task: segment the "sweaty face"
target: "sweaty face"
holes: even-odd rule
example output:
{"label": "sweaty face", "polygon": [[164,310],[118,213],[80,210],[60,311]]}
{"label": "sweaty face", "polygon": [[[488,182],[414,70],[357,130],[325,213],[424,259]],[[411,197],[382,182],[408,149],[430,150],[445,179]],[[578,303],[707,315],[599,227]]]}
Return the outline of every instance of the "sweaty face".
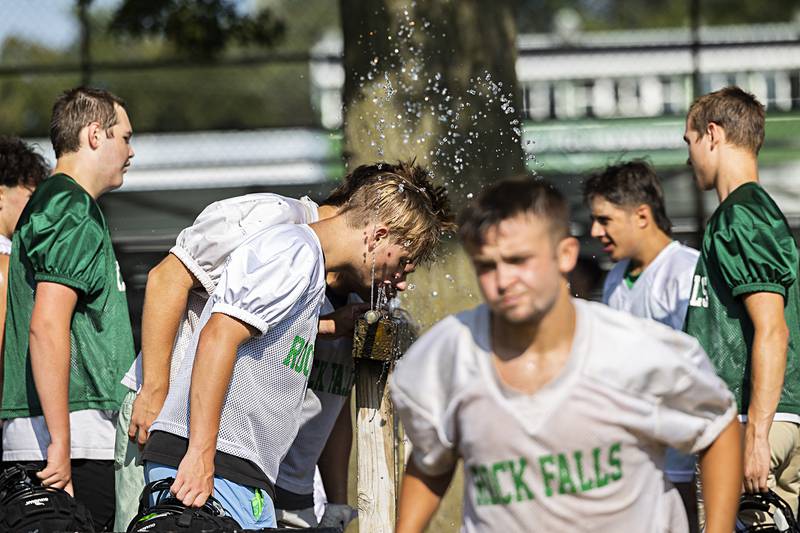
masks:
{"label": "sweaty face", "polygon": [[479,248],[469,250],[483,296],[496,317],[511,324],[537,323],[546,315],[556,302],[564,280],[564,276],[574,265],[576,257],[569,258],[562,255],[561,243],[553,243],[547,221],[532,215],[523,214],[503,221],[488,230]]}
{"label": "sweaty face", "polygon": [[610,202],[602,197],[597,196],[592,198],[590,207],[592,220],[591,229],[591,236],[597,239],[603,247],[603,251],[608,254],[613,261],[619,261],[632,256],[635,252],[639,238],[636,213],[631,209],[626,209]]}
{"label": "sweaty face", "polygon": [[710,151],[711,140],[710,135],[704,135],[702,136],[691,127],[687,118],[684,135],[684,139],[688,148],[688,156],[687,163],[692,169],[695,182],[698,187],[702,190],[709,190],[713,188],[714,184],[714,176],[713,161]]}
{"label": "sweaty face", "polygon": [[125,109],[116,105],[117,123],[106,132],[102,132],[102,143],[100,150],[101,165],[106,169],[108,176],[108,185],[111,190],[122,186],[124,175],[127,171],[131,160],[135,155],[131,145],[132,127]]}

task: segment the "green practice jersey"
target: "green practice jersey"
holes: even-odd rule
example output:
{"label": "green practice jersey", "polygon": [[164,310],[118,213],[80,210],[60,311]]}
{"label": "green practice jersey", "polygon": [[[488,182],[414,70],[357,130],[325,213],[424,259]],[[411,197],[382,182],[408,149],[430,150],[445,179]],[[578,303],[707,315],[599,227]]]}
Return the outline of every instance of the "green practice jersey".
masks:
{"label": "green practice jersey", "polygon": [[696,268],[684,331],[698,339],[723,379],[735,396],[742,414],[747,414],[750,392],[750,357],[754,328],[741,297],[756,292],[772,292],[784,296],[784,315],[790,333],[784,386],[777,413],[800,414],[800,303],[800,288],[798,284],[798,250],[786,220],[774,201],[758,183],[747,183],[734,190],[719,206],[708,222],[703,238],[701,255]]}
{"label": "green practice jersey", "polygon": [[63,174],[57,174],[44,181],[35,191],[21,216],[14,234],[9,269],[7,311],[5,335],[3,397],[0,419],[42,415],[42,411],[33,381],[29,359],[29,330],[37,282],[53,282],[73,288],[78,292],[78,300],[71,320],[69,406],[70,411],[89,409],[117,410],[126,391],[119,381],[135,356],[125,290],[104,217],[95,200],[71,178]]}

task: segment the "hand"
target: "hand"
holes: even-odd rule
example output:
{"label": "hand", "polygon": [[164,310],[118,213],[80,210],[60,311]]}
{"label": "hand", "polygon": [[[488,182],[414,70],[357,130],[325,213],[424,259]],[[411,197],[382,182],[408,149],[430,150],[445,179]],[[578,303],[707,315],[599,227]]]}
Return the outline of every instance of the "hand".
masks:
{"label": "hand", "polygon": [[771,453],[767,435],[760,437],[756,436],[750,431],[746,429],[745,434],[744,459],[744,486],[745,492],[751,493],[758,492],[766,492],[768,489],[767,481],[769,473],[771,460]]}
{"label": "hand", "polygon": [[322,528],[329,527],[345,529],[349,523],[358,517],[357,511],[349,505],[328,503],[325,507],[325,510],[319,525]]}
{"label": "hand", "polygon": [[150,391],[143,387],[135,399],[132,408],[131,421],[129,425],[128,432],[129,438],[138,443],[140,447],[143,447],[149,436],[149,429],[157,417],[164,403],[167,393],[155,392]]}
{"label": "hand", "polygon": [[339,337],[344,336],[352,335],[356,320],[370,308],[369,304],[365,303],[352,303],[345,305],[331,313],[320,317],[320,329],[319,334]]}
{"label": "hand", "polygon": [[52,443],[48,446],[47,453],[47,464],[45,468],[36,474],[43,486],[63,489],[74,497],[74,492],[71,479],[71,470],[70,447],[68,444],[64,445]]}
{"label": "hand", "polygon": [[202,507],[213,492],[213,486],[214,468],[213,459],[209,462],[205,460],[198,454],[187,451],[178,468],[175,481],[169,490],[187,507]]}

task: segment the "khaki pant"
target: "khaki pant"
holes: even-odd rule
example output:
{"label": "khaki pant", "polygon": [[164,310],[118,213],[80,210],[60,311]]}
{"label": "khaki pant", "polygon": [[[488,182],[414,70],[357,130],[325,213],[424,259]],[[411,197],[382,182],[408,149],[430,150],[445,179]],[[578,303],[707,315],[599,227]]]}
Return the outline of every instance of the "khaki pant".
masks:
{"label": "khaki pant", "polygon": [[129,391],[123,400],[118,417],[115,444],[115,458],[114,462],[116,499],[116,509],[114,531],[126,531],[129,524],[138,511],[139,500],[145,485],[144,471],[141,461],[139,446],[128,438],[128,429],[131,417],[133,403],[136,397],[136,392]]}
{"label": "khaki pant", "polygon": [[[771,466],[769,475],[767,480],[769,488],[788,503],[796,518],[798,511],[798,498],[800,498],[800,425],[792,422],[785,422],[777,421],[772,424],[768,438],[771,450]],[[771,519],[765,513],[755,512],[748,512],[748,515],[738,517],[746,525],[772,524]],[[701,491],[698,489],[698,514],[700,518],[701,529],[704,525],[704,510]]]}

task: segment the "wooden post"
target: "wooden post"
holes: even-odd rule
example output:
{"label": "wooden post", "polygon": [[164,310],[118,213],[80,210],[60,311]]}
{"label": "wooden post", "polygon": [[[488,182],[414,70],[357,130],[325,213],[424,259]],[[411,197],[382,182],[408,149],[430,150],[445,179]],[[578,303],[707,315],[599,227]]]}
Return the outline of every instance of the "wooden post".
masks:
{"label": "wooden post", "polygon": [[353,354],[356,361],[356,399],[359,530],[366,533],[393,533],[396,520],[396,512],[403,453],[399,446],[398,431],[388,390],[387,383],[390,370],[395,360],[407,349],[414,337],[408,318],[404,316],[390,316],[372,311],[371,321],[361,318],[356,323]]}
{"label": "wooden post", "polygon": [[356,392],[358,473],[358,497],[359,531],[374,533],[393,533],[396,519],[397,477],[397,462],[402,459],[396,455],[396,440],[393,410],[386,385],[388,374],[388,363],[361,358],[357,363]]}

